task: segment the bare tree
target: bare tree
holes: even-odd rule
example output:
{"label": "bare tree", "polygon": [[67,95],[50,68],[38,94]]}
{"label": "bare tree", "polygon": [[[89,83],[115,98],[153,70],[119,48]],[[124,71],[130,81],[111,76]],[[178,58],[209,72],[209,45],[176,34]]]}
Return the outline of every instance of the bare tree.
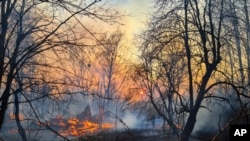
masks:
{"label": "bare tree", "polygon": [[[241,55],[242,49],[239,48],[242,40],[245,35],[242,35],[243,32],[239,31],[241,29],[235,9],[231,8],[231,1],[224,0],[220,1],[214,1],[210,0],[203,2],[198,2],[197,0],[173,1],[162,1],[160,0],[155,2],[158,8],[152,17],[152,20],[149,24],[149,29],[143,35],[143,44],[141,48],[142,52],[141,58],[143,66],[146,66],[146,69],[142,69],[144,80],[151,81],[150,85],[144,87],[151,93],[157,93],[153,88],[158,84],[156,70],[166,73],[164,78],[166,82],[170,82],[167,86],[162,85],[159,89],[164,89],[175,90],[173,94],[176,101],[175,105],[179,105],[178,112],[183,112],[188,114],[186,121],[183,126],[183,129],[181,135],[181,140],[189,140],[196,123],[198,111],[201,107],[205,107],[203,100],[206,98],[210,98],[214,97],[229,100],[216,94],[217,86],[223,86],[225,85],[235,92],[235,96],[241,101],[241,96],[247,97],[242,90],[242,85],[245,86],[242,79],[246,78],[245,71],[240,70],[242,71],[230,72],[225,66],[232,66],[234,71],[235,63],[239,64],[239,68],[244,68],[245,64]],[[183,67],[179,77],[178,73],[172,73],[170,68],[177,69],[170,65],[175,63],[173,56],[178,56]],[[229,50],[238,50],[238,62],[233,61],[234,59],[228,57],[225,53]],[[181,47],[180,53],[177,55],[176,52],[172,52],[167,56],[171,59],[161,58],[165,50],[173,50],[173,45],[178,51]],[[176,76],[179,78],[186,78],[181,82],[174,86],[172,82]],[[241,76],[240,82],[232,80],[230,76],[238,74]],[[161,64],[165,66],[167,64],[172,67],[167,67],[168,69],[163,71]],[[229,28],[230,20],[233,22],[234,28]],[[233,12],[234,17],[229,17],[228,12]],[[159,60],[160,57],[163,63],[160,64],[155,60]],[[157,110],[157,107],[151,99],[151,102]],[[181,86],[186,86],[181,89],[177,89]],[[236,57],[233,53],[231,57]],[[172,60],[169,62],[166,60]]]}
{"label": "bare tree", "polygon": [[[119,82],[115,82],[117,78],[115,78],[119,70],[119,64],[121,60],[121,49],[122,33],[118,32],[117,32],[109,36],[108,38],[107,35],[100,40],[101,44],[100,48],[100,52],[97,53],[98,57],[99,64],[101,68],[100,69],[101,71],[99,72],[104,74],[100,74],[100,77],[103,78],[101,82],[101,85],[103,85],[104,91],[104,97],[106,97],[108,99],[113,99],[114,97],[114,95],[117,91],[119,87],[119,85],[118,83],[116,87],[115,85]],[[110,105],[108,101],[107,100],[107,106]],[[103,105],[106,105],[106,104],[103,103]]]}
{"label": "bare tree", "polygon": [[141,59],[142,63],[135,67],[134,78],[135,84],[139,87],[146,90],[149,102],[153,104],[152,105],[156,111],[157,115],[163,118],[171,128],[173,130],[173,134],[178,136],[180,135],[179,124],[180,124],[177,117],[180,113],[179,104],[176,100],[178,96],[182,97],[180,91],[180,90],[184,85],[186,71],[185,69],[186,65],[184,55],[183,53],[184,49],[182,43],[178,43],[178,39],[173,39],[173,43],[168,43],[168,46],[164,45],[165,39],[158,38],[158,34],[154,34],[152,31],[144,32],[144,37],[151,39],[145,41],[142,47],[142,52]]}
{"label": "bare tree", "polygon": [[[16,0],[2,0],[0,3],[1,7],[0,50],[0,86],[3,91],[0,98],[0,130],[2,127],[7,109],[13,103],[10,99],[14,94],[15,100],[14,104],[21,103],[26,103],[33,111],[37,121],[52,131],[56,133],[53,129],[48,126],[37,114],[32,102],[47,97],[53,100],[59,100],[65,96],[62,95],[69,93],[64,86],[74,87],[72,85],[63,79],[59,75],[60,72],[68,72],[64,65],[58,62],[61,62],[70,55],[77,56],[77,52],[81,50],[88,45],[82,43],[84,36],[80,36],[80,32],[75,29],[76,25],[85,31],[89,34],[93,35],[87,27],[81,22],[82,18],[90,19],[93,18],[105,22],[113,22],[118,14],[117,12],[108,12],[104,5],[101,1],[97,0],[90,1],[84,0],[72,2],[70,1],[54,1],[24,0],[20,1]],[[40,88],[41,86],[46,84],[49,85],[51,89],[49,93],[43,93]],[[60,16],[61,12],[65,12],[65,16]],[[25,75],[18,75],[21,70]],[[18,105],[16,105],[16,111],[18,114]],[[52,71],[57,71],[57,76],[56,74]],[[23,98],[16,99],[20,96]],[[22,84],[18,85],[20,81]]]}
{"label": "bare tree", "polygon": [[95,75],[95,79],[97,80],[98,86],[96,92],[97,90],[97,102],[100,108],[104,108],[105,110],[112,111],[116,111],[115,114],[120,107],[119,105],[122,103],[122,98],[128,85],[127,86],[128,76],[127,72],[128,70],[128,63],[124,56],[124,51],[125,47],[123,44],[124,39],[123,34],[121,31],[118,30],[113,33],[109,34],[103,34],[98,41],[98,45],[95,50],[93,50],[94,55],[93,60],[93,66],[94,70],[93,72]]}

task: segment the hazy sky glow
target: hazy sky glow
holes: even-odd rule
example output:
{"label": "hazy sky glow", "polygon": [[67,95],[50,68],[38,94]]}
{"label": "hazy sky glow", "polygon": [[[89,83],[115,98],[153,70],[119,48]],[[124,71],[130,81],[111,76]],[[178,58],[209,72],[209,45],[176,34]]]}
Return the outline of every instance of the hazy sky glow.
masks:
{"label": "hazy sky glow", "polygon": [[151,10],[153,5],[152,0],[113,0],[112,2],[116,5],[118,6],[121,11],[125,11],[126,14],[129,15],[129,16],[125,18],[125,26],[127,26],[130,33],[137,33],[137,32],[142,30],[145,26],[145,23],[149,17],[150,8]]}
{"label": "hazy sky glow", "polygon": [[146,26],[146,22],[150,16],[150,11],[152,11],[153,4],[153,0],[111,0],[112,5],[115,5],[119,11],[124,12],[127,16],[123,18],[122,24],[125,24],[121,27],[120,27],[123,32],[125,32],[126,44],[126,46],[130,46],[131,51],[130,52],[132,56],[129,57],[136,57],[133,55],[137,55],[135,47],[135,44],[133,43],[135,35],[140,33]]}

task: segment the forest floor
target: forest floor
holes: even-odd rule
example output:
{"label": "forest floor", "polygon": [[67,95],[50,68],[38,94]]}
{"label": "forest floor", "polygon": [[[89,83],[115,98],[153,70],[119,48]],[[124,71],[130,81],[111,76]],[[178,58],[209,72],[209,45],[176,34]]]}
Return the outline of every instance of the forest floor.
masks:
{"label": "forest floor", "polygon": [[[152,130],[146,129],[148,130],[140,130],[120,131],[109,131],[101,132],[83,136],[81,137],[67,137],[73,141],[178,141],[179,139],[177,136],[167,135],[160,134],[158,130]],[[63,141],[63,139],[55,135],[52,135],[50,131],[43,130],[45,131],[34,133],[32,133],[27,135],[29,139],[29,140],[34,141]],[[18,133],[14,134],[4,134],[2,133],[4,132],[0,133],[0,141],[2,141],[1,138],[5,141],[8,141],[21,140],[20,135],[19,137]],[[196,138],[191,138],[190,141],[209,141],[212,139]]]}
{"label": "forest floor", "polygon": [[[177,136],[165,135],[156,134],[155,132],[151,132],[143,130],[135,130],[128,132],[122,131],[124,132],[104,132],[93,135],[85,136],[74,139],[71,141],[178,141],[179,139]],[[211,139],[193,138],[191,138],[190,141],[210,141]]]}

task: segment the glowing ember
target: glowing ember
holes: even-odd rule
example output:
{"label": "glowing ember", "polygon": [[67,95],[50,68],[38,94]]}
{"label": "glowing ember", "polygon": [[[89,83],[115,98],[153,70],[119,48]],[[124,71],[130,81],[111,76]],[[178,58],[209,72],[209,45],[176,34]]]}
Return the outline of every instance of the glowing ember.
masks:
{"label": "glowing ember", "polygon": [[[176,124],[176,128],[179,129],[183,129],[183,126],[181,125]],[[170,129],[172,128],[168,125],[166,125],[165,127],[166,129]]]}
{"label": "glowing ember", "polygon": [[64,124],[60,122],[58,122],[58,126],[63,127],[68,127],[65,130],[61,129],[60,129],[59,133],[65,136],[80,136],[88,134],[91,134],[99,131],[102,130],[112,129],[114,127],[113,125],[109,123],[105,123],[101,124],[95,123],[87,120],[85,121],[79,121],[79,119],[75,118],[71,118],[67,120],[67,125]]}
{"label": "glowing ember", "polygon": [[[58,115],[50,120],[50,125],[54,126],[52,128],[56,129],[61,135],[66,136],[75,136],[75,137],[84,135],[91,134],[104,130],[108,130],[114,128],[114,125],[110,123],[104,122],[102,121],[105,121],[105,117],[104,119],[105,113],[104,108],[100,107],[99,109],[99,113],[93,116],[92,116],[91,112],[90,107],[88,104],[85,109],[81,113],[76,115],[75,117],[71,117],[67,119],[62,116],[63,115]],[[108,118],[107,121],[110,121]],[[108,114],[105,115],[109,116]]]}
{"label": "glowing ember", "polygon": [[92,122],[86,121],[83,122],[83,127],[86,128],[98,128],[98,124]]}
{"label": "glowing ember", "polygon": [[75,118],[70,118],[68,121],[68,122],[70,125],[74,125],[75,126],[79,124],[79,120]]}
{"label": "glowing ember", "polygon": [[102,125],[102,129],[112,129],[114,127],[113,124],[107,123],[103,123]]}
{"label": "glowing ember", "polygon": [[69,129],[68,133],[70,134],[68,135],[75,136],[79,136],[78,130],[73,126],[72,125]]}

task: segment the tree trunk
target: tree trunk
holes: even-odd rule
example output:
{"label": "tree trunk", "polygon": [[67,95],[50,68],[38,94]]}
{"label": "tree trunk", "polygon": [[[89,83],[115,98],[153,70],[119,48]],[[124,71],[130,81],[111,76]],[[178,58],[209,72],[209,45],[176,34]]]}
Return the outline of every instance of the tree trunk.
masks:
{"label": "tree trunk", "polygon": [[2,128],[2,126],[4,122],[5,114],[6,111],[8,107],[8,103],[10,95],[10,91],[12,83],[13,77],[12,78],[13,74],[13,71],[15,71],[11,68],[10,72],[7,78],[6,88],[5,89],[1,97],[1,101],[0,112],[0,131]]}
{"label": "tree trunk", "polygon": [[196,117],[200,107],[206,91],[206,87],[210,77],[213,71],[216,67],[216,65],[215,64],[212,68],[212,64],[210,68],[211,69],[208,69],[202,80],[202,81],[199,92],[198,93],[197,97],[196,102],[193,109],[191,111],[188,118],[183,131],[181,137],[181,141],[188,141],[194,128],[196,121]]}
{"label": "tree trunk", "polygon": [[19,103],[18,96],[18,92],[19,91],[15,92],[14,96],[15,102],[14,104],[15,110],[14,114],[15,112],[15,120],[18,128],[18,132],[22,139],[22,141],[27,141],[27,137],[24,129],[21,124],[19,114],[19,105],[18,101]]}
{"label": "tree trunk", "polygon": [[185,10],[185,30],[184,28],[185,32],[185,36],[184,41],[186,53],[187,59],[188,74],[189,90],[190,103],[189,107],[190,105],[190,111],[193,107],[193,99],[194,101],[193,96],[193,80],[191,64],[191,53],[190,48],[188,42],[189,38],[188,33],[188,6],[189,0],[185,0],[184,6]]}
{"label": "tree trunk", "polygon": [[245,49],[247,58],[247,63],[248,79],[248,87],[250,84],[250,24],[248,11],[247,0],[244,0],[244,6],[245,14],[246,20],[245,18],[246,22],[245,24],[246,26],[246,30],[247,28],[246,33],[246,45]]}
{"label": "tree trunk", "polygon": [[242,60],[241,45],[240,35],[239,30],[239,24],[236,12],[234,3],[231,5],[234,5],[230,8],[232,9],[232,13],[234,18],[232,20],[233,28],[234,30],[235,40],[238,56],[239,65],[240,69],[239,67],[240,74],[240,78],[237,79],[240,81],[241,85],[244,85],[244,81],[245,79],[244,74],[244,70]]}

